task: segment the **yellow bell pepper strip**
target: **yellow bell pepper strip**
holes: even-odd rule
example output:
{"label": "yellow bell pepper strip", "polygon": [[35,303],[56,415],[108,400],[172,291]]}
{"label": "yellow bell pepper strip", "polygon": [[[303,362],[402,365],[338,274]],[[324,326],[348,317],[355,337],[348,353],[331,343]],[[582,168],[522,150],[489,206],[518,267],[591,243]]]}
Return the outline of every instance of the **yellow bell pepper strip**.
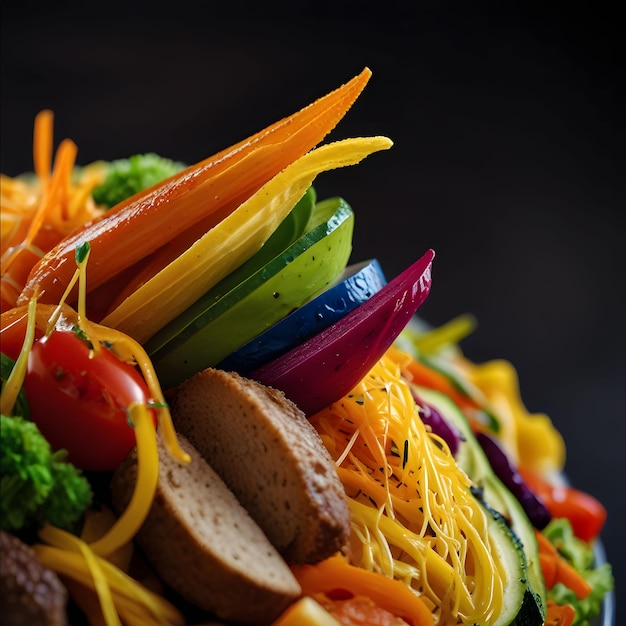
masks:
{"label": "yellow bell pepper strip", "polygon": [[561,434],[557,431],[549,417],[544,414],[530,414],[526,409],[521,398],[517,373],[512,364],[507,361],[498,359],[477,365],[467,363],[467,371],[470,381],[482,391],[496,414],[502,418],[503,432],[499,435],[519,467],[542,473],[562,470],[565,462],[565,445]]}
{"label": "yellow bell pepper strip", "polygon": [[322,146],[308,153],[284,169],[230,215],[207,233],[153,278],[128,297],[122,304],[102,320],[102,324],[115,328],[143,343],[192,304],[218,282],[258,251],[305,192],[319,173],[336,168],[356,164],[371,153],[391,147],[392,142],[385,137],[347,139]]}
{"label": "yellow bell pepper strip", "polygon": [[285,167],[317,145],[340,120],[360,94],[372,73],[366,68],[347,83],[291,116],[285,118],[243,141],[186,169],[163,182],[133,196],[65,238],[35,265],[17,301],[18,306],[30,300],[36,287],[40,286],[43,302],[58,302],[74,271],[73,260],[75,249],[86,241],[90,242],[92,249],[89,290],[94,290],[154,252],[173,239],[200,223],[205,232],[208,225],[222,219]]}
{"label": "yellow bell pepper strip", "polygon": [[416,348],[419,353],[430,354],[439,352],[440,350],[455,349],[457,344],[466,337],[473,333],[477,326],[477,320],[472,314],[463,314],[437,327],[431,328],[427,330],[417,330],[413,325],[409,324],[402,334],[405,337],[410,340],[411,344]]}
{"label": "yellow bell pepper strip", "polygon": [[314,565],[304,565],[291,568],[305,595],[314,597],[318,593],[327,594],[337,590],[344,590],[354,595],[369,597],[378,605],[415,626],[429,626],[433,624],[433,617],[431,611],[422,599],[407,586],[398,580],[352,565],[342,555],[336,555]]}

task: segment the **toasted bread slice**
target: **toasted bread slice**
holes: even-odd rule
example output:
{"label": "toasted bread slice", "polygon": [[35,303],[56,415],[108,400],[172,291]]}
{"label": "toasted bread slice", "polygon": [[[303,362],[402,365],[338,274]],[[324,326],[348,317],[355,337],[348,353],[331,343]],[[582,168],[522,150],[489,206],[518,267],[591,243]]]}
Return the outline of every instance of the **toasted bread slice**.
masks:
{"label": "toasted bread slice", "polygon": [[336,471],[334,463],[317,432],[300,409],[281,392],[231,372],[208,368],[178,386],[171,403],[171,412],[176,428],[188,438],[225,482],[289,564],[315,563],[345,548],[350,533],[350,517],[344,490]]}
{"label": "toasted bread slice", "polygon": [[[159,477],[156,495],[149,514],[136,538],[146,557],[163,581],[190,603],[228,622],[261,625],[272,623],[300,594],[302,590],[285,562],[263,533],[219,477],[186,439],[179,435],[182,448],[191,455],[191,463],[183,464],[172,458],[159,441]],[[114,474],[111,486],[114,507],[120,512],[128,505],[137,477],[137,452],[132,452]]]}

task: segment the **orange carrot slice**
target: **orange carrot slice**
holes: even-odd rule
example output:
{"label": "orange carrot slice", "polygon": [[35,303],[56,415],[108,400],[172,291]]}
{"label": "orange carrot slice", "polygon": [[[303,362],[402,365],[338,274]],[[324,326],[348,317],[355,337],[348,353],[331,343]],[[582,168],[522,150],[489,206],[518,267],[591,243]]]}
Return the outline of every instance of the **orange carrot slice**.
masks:
{"label": "orange carrot slice", "polygon": [[[228,215],[243,201],[284,168],[318,144],[335,126],[358,97],[371,76],[371,71],[366,67],[361,73],[340,87],[306,107],[227,149],[192,166],[167,180],[124,201],[100,218],[89,223],[63,240],[33,268],[16,304],[25,304],[39,285],[41,302],[55,302],[59,300],[75,269],[74,255],[76,247],[90,241],[89,291],[94,290],[198,224],[202,223],[202,232]],[[189,240],[188,234],[181,239],[185,242]]]}
{"label": "orange carrot slice", "polygon": [[579,599],[583,599],[591,593],[592,587],[574,567],[566,560],[561,555],[556,548],[542,532],[536,530],[536,534],[539,550],[539,555],[542,572],[545,580],[547,589],[551,589],[556,583],[561,583],[573,591]]}
{"label": "orange carrot slice", "polygon": [[370,598],[379,606],[417,626],[428,626],[433,624],[433,617],[426,603],[402,582],[350,564],[343,556],[336,555],[313,565],[294,566],[292,570],[302,589],[304,595],[314,596],[319,593],[330,593],[339,590],[344,590],[354,595],[362,595]]}
{"label": "orange carrot slice", "polygon": [[574,622],[576,615],[574,607],[570,605],[559,605],[550,599],[547,604],[547,611],[544,626],[571,626]]}

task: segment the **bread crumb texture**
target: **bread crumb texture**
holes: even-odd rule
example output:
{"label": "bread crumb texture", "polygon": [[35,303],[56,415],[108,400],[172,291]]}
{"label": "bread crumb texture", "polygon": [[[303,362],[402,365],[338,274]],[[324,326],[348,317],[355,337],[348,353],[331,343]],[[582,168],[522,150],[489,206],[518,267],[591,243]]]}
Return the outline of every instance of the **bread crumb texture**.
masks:
{"label": "bread crumb texture", "polygon": [[230,488],[289,564],[315,563],[345,548],[349,537],[350,517],[344,490],[336,471],[334,463],[317,432],[300,409],[280,391],[233,373],[208,367],[179,386],[171,404],[171,412],[177,430],[185,435]]}
{"label": "bread crumb texture", "polygon": [[[300,595],[301,589],[284,560],[218,475],[184,436],[179,434],[180,445],[191,457],[190,464],[182,464],[168,455],[163,443],[159,440],[159,478],[157,492],[148,517],[137,535],[137,541],[148,559],[163,581],[189,602],[221,619],[248,624],[268,624],[275,620],[286,607]],[[137,476],[137,457],[134,451],[115,473],[111,484],[114,507],[120,512],[128,505]]]}

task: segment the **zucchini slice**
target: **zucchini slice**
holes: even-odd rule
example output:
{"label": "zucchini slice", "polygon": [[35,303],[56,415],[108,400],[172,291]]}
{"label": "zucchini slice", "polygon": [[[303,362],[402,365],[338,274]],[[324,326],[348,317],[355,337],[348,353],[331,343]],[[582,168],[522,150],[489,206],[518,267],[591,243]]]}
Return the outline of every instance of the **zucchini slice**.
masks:
{"label": "zucchini slice", "polygon": [[506,558],[507,570],[511,572],[509,587],[505,595],[507,603],[496,625],[503,626],[511,624],[517,626],[542,624],[544,616],[546,603],[546,590],[539,560],[538,548],[534,529],[518,500],[495,475],[465,416],[453,401],[440,392],[416,385],[418,396],[425,402],[434,406],[459,432],[462,440],[455,456],[457,463],[475,484],[481,500],[491,512],[495,522],[490,524],[497,542]]}

